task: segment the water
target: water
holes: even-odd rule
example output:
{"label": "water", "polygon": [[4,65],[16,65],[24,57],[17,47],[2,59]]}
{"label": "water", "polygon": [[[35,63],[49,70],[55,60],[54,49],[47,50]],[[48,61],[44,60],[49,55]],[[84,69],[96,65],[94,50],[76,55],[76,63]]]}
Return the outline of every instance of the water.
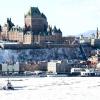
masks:
{"label": "water", "polygon": [[[15,88],[15,90],[10,90],[4,91],[6,90],[0,90],[0,100],[32,100],[100,100],[100,77],[46,77],[44,78],[12,78],[10,79]],[[6,84],[7,80],[7,78],[0,78],[0,86],[2,86]]]}

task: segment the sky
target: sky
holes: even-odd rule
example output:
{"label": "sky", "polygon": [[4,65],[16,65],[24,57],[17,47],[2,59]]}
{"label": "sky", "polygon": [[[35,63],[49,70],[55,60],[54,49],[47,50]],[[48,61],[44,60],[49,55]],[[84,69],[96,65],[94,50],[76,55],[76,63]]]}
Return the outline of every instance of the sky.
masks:
{"label": "sky", "polygon": [[0,0],[0,23],[3,27],[4,23],[6,23],[6,19],[7,17],[9,18],[11,17],[12,19],[12,23],[13,21],[15,25],[18,25],[22,27],[24,26],[24,14],[27,13],[30,7],[38,7],[40,11],[44,13],[47,16],[48,24],[52,26],[53,27],[55,25],[62,30],[62,32],[64,36],[71,35],[77,35],[77,34],[85,32],[89,30],[96,30],[97,27],[100,28],[100,0]]}

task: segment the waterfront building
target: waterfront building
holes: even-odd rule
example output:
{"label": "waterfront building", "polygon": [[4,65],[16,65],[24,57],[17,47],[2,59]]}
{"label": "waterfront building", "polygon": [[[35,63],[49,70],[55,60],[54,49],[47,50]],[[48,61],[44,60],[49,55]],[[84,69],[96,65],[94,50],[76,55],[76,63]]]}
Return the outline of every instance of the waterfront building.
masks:
{"label": "waterfront building", "polygon": [[20,65],[17,61],[15,64],[10,64],[4,63],[0,66],[2,67],[1,70],[2,68],[1,72],[4,73],[9,74],[10,73],[19,72],[19,69]]}
{"label": "waterfront building", "polygon": [[48,62],[47,67],[47,69],[49,73],[57,73],[59,69],[59,67],[61,63],[61,61],[55,60],[56,61],[52,61]]}
{"label": "waterfront building", "polygon": [[88,59],[91,63],[90,67],[95,68],[96,68],[96,66],[98,63],[98,56],[94,55],[96,56],[92,56],[92,57]]}
{"label": "waterfront building", "polygon": [[53,60],[47,63],[47,69],[48,73],[55,73],[60,74],[69,73],[72,66],[70,63],[69,65],[67,60],[61,60],[63,61],[57,60]]}

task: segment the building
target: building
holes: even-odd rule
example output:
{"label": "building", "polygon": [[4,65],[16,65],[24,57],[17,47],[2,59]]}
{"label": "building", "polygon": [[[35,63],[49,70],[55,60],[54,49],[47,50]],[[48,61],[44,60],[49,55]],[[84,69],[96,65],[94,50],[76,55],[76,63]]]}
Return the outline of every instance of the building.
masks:
{"label": "building", "polygon": [[90,67],[95,68],[96,68],[96,66],[98,63],[98,56],[93,56],[87,60],[91,61],[90,62]]}
{"label": "building", "polygon": [[76,42],[76,37],[74,36],[68,36],[66,37],[62,37],[62,39],[63,43],[71,45],[71,44],[75,44],[77,41]]}
{"label": "building", "polygon": [[55,25],[53,29],[50,25],[48,27],[48,24],[46,16],[42,13],[41,13],[37,7],[31,7],[27,14],[24,17],[25,22],[25,26],[26,27],[22,28],[17,25],[16,27],[12,22],[10,17],[10,20],[8,17],[7,20],[7,24],[6,24],[2,27],[2,31],[0,31],[0,39],[3,40],[7,41],[16,42],[23,44],[27,44],[40,43],[38,44],[43,43],[50,43],[61,44],[63,42],[64,38],[62,38],[62,34],[61,30],[56,28],[56,27]]}
{"label": "building", "polygon": [[69,73],[72,66],[69,64],[68,64],[67,60],[60,61],[58,60],[54,60],[47,63],[47,69],[48,73],[55,73],[60,74]]}
{"label": "building", "polygon": [[[44,33],[40,32],[39,35],[33,35],[34,40],[33,38],[34,43],[56,43],[57,44],[62,43],[62,34],[61,30],[56,28],[56,26],[54,26],[53,30],[51,27],[51,30],[47,32],[42,32]],[[49,27],[50,29],[50,26]]]}
{"label": "building", "polygon": [[48,62],[47,67],[48,72],[51,73],[58,73],[60,64],[61,64],[61,61],[55,60],[56,61],[52,61]]}
{"label": "building", "polygon": [[31,31],[27,32],[26,32],[23,37],[24,40],[23,41],[24,44],[32,44],[33,42],[33,35]]}
{"label": "building", "polygon": [[17,62],[14,64],[8,64],[6,63],[2,64],[2,73],[7,73],[7,74],[16,72],[20,72],[19,71],[20,64]]}
{"label": "building", "polygon": [[39,11],[38,7],[31,7],[28,13],[26,14],[24,20],[25,18],[25,31],[32,31],[33,33],[33,34],[37,35],[40,33],[38,32],[43,32],[47,31],[48,24],[47,19],[45,15]]}
{"label": "building", "polygon": [[61,43],[62,41],[62,36],[56,35],[35,35],[33,36],[34,40],[33,38],[34,43]]}
{"label": "building", "polygon": [[84,44],[90,44],[91,43],[91,39],[88,37],[84,37],[82,34],[80,37],[79,43]]}
{"label": "building", "polygon": [[23,43],[24,39],[24,36],[23,29],[17,26],[15,27],[15,26],[11,28],[11,29],[8,33],[8,40],[11,41],[16,42]]}
{"label": "building", "polygon": [[97,29],[95,36],[94,34],[94,38],[91,38],[91,45],[95,47],[100,48],[100,31],[98,30],[98,26]]}
{"label": "building", "polygon": [[100,39],[91,39],[91,44],[93,47],[97,47],[100,48]]}
{"label": "building", "polygon": [[8,31],[7,24],[6,24],[2,27],[1,38],[3,40],[7,40],[8,38]]}

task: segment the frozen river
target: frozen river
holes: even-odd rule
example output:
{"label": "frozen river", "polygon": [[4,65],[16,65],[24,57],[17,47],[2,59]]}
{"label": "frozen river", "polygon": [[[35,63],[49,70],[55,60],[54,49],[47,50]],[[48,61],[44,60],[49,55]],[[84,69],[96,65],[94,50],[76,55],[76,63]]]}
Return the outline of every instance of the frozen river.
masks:
{"label": "frozen river", "polygon": [[[100,100],[100,77],[46,77],[44,78],[10,78],[10,79],[12,83],[15,88],[15,90],[7,90],[9,91],[4,90],[0,90],[0,100]],[[5,85],[7,82],[7,78],[0,78],[0,85],[1,87]]]}

